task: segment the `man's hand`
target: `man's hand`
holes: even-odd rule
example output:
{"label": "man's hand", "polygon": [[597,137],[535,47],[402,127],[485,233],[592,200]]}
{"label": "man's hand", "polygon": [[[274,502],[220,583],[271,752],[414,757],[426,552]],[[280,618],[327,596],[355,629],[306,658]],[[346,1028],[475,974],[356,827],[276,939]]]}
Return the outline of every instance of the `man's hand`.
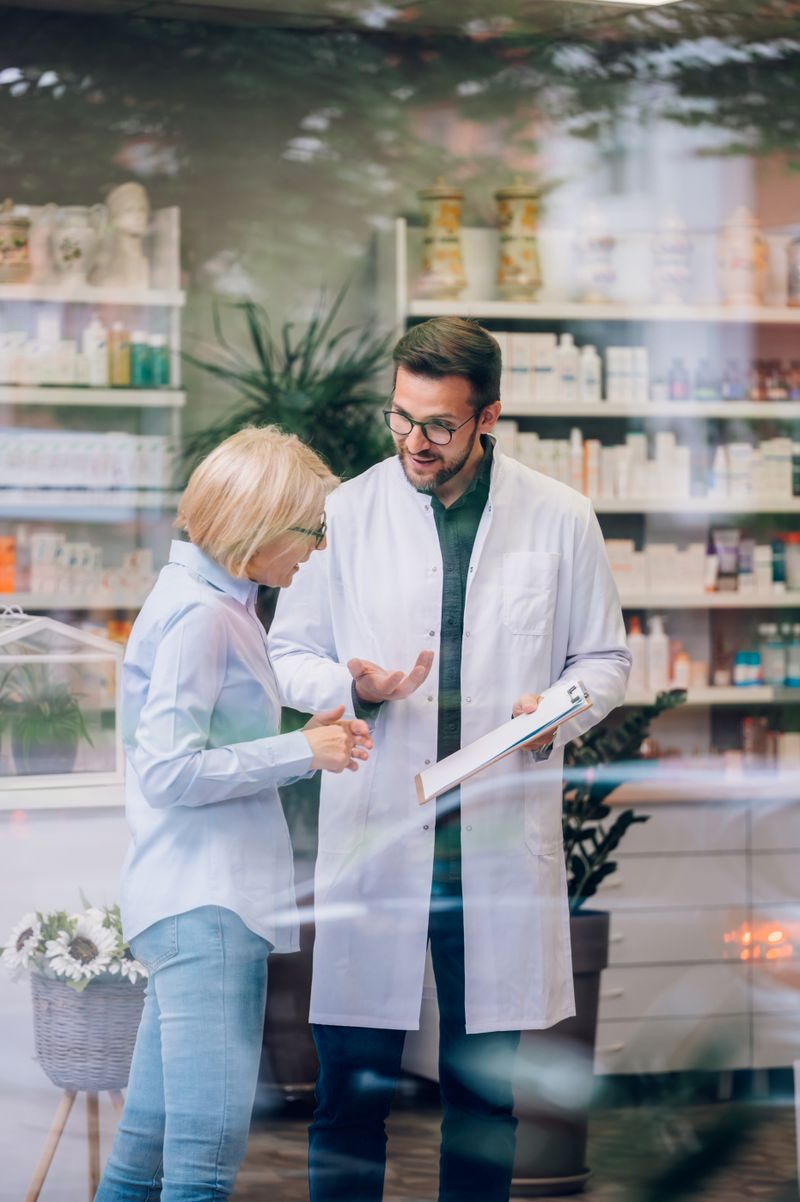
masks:
{"label": "man's hand", "polygon": [[401,671],[388,671],[369,661],[355,658],[348,661],[348,667],[354,681],[357,695],[362,702],[375,704],[386,701],[394,701],[406,699],[424,682],[430,671],[434,657],[432,651],[422,651],[410,672],[406,675]]}
{"label": "man's hand", "polygon": [[[512,709],[512,717],[516,718],[524,714],[535,713],[542,695],[523,694],[515,702]],[[522,750],[537,751],[547,746],[551,741],[552,736],[544,734],[522,745]]]}
{"label": "man's hand", "polygon": [[323,769],[339,773],[345,769],[358,770],[356,760],[366,760],[373,745],[366,722],[360,719],[343,719],[345,707],[341,705],[332,710],[321,712],[313,716],[303,728],[304,732],[315,732],[307,736],[313,751],[312,770]]}

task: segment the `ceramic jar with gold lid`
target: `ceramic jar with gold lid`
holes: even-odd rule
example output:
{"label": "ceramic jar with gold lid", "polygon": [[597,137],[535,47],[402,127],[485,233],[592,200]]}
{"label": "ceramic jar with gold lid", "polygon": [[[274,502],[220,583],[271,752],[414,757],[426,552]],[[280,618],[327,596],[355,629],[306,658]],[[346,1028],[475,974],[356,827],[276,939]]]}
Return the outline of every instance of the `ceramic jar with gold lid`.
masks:
{"label": "ceramic jar with gold lid", "polygon": [[517,177],[513,184],[498,190],[495,194],[499,235],[497,285],[502,299],[514,301],[526,301],[534,299],[542,284],[537,238],[538,191]]}
{"label": "ceramic jar with gold lid", "polygon": [[419,295],[431,299],[457,299],[467,284],[462,261],[461,226],[463,192],[440,178],[435,185],[419,193],[423,225],[423,242],[422,271],[418,283]]}
{"label": "ceramic jar with gold lid", "polygon": [[767,247],[757,219],[746,207],[739,207],[722,227],[718,245],[718,265],[723,303],[740,307],[763,304],[767,261]]}
{"label": "ceramic jar with gold lid", "polygon": [[31,222],[29,218],[14,212],[14,207],[11,199],[6,199],[0,208],[0,283],[25,283],[30,275],[29,240]]}

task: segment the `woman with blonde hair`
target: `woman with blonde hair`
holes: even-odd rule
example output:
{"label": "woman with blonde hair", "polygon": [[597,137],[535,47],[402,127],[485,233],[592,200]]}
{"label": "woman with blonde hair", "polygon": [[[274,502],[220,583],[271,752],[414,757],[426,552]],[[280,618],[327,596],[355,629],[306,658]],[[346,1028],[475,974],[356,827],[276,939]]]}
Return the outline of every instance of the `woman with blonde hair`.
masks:
{"label": "woman with blonde hair", "polygon": [[325,544],[324,500],[338,482],[319,458],[295,437],[269,427],[246,429],[223,442],[196,468],[181,498],[177,523],[189,540],[172,542],[170,557],[135,622],[124,660],[122,718],[127,763],[126,810],[133,840],[123,868],[122,911],[125,936],[150,975],[125,1106],[96,1202],[221,1202],[229,1197],[244,1152],[256,1085],[266,999],[268,954],[298,949],[291,844],[276,786],[315,770],[356,770],[371,746],[365,722],[343,718],[344,707],[314,716],[303,730],[281,736],[279,691],[266,651],[266,635],[254,611],[258,584],[288,588],[300,563]]}

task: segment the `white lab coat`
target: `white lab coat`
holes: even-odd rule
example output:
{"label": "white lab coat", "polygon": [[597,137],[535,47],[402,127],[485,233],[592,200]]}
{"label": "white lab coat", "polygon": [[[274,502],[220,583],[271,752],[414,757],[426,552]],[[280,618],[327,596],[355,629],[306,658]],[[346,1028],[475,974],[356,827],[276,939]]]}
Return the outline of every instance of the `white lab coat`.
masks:
{"label": "white lab coat", "polygon": [[[507,720],[517,696],[541,691],[562,677],[585,682],[594,707],[561,727],[549,760],[540,763],[521,750],[461,786],[462,879],[464,900],[466,1032],[546,1028],[574,1013],[567,897],[561,826],[563,746],[622,703],[630,662],[618,597],[592,506],[578,492],[526,468],[495,447],[490,492],[475,540],[468,575],[462,659],[462,745]],[[435,822],[434,803],[419,807],[414,774],[437,758],[437,658],[426,682],[407,700],[383,704],[375,723],[373,752],[357,773],[323,774],[315,887],[316,935],[310,1020],[318,1023],[400,1029],[418,1029],[426,952]],[[408,484],[398,459],[393,457],[340,487],[328,500],[328,550],[312,555],[280,600],[270,635],[270,653],[287,704],[307,713],[352,704],[348,659],[362,657],[389,669],[409,670],[422,648],[438,652],[443,563],[430,499]]]}

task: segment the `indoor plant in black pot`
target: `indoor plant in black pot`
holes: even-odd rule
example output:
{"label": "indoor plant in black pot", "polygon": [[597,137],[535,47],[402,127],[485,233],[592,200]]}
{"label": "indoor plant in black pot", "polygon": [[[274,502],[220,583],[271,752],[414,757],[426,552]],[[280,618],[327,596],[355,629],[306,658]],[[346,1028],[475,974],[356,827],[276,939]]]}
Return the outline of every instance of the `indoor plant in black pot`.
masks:
{"label": "indoor plant in black pot", "polygon": [[685,691],[673,690],[659,694],[652,705],[626,709],[619,723],[602,723],[566,747],[562,822],[567,870],[576,1015],[547,1030],[523,1033],[517,1099],[519,1126],[513,1190],[515,1197],[564,1195],[581,1191],[590,1175],[585,1160],[601,972],[608,963],[609,913],[586,907],[603,880],[618,868],[613,856],[630,825],[648,820],[631,809],[614,811],[606,802],[612,792],[627,779],[631,763],[637,763],[637,779],[641,779],[642,746],[654,717],[685,702]]}

